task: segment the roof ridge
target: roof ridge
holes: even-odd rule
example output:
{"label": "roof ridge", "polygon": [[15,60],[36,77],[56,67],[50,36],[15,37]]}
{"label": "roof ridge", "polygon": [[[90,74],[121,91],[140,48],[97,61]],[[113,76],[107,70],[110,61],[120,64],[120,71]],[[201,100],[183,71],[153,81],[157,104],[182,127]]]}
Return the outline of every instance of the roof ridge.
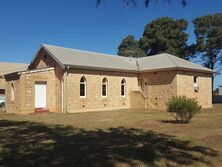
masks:
{"label": "roof ridge", "polygon": [[173,56],[167,53],[166,54],[167,56],[172,63],[175,64],[176,67],[180,67],[179,66],[170,56]]}

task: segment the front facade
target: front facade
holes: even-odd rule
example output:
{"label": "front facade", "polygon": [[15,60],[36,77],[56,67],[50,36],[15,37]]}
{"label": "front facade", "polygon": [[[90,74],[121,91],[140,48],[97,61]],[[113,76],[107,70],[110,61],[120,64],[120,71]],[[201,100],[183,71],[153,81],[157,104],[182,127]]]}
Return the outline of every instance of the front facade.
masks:
{"label": "front facade", "polygon": [[[94,53],[75,50],[48,45],[42,45],[29,66],[27,70],[10,73],[4,76],[6,80],[6,108],[7,112],[26,113],[34,112],[38,108],[44,108],[52,112],[63,112],[67,113],[92,111],[135,108],[142,109],[153,109],[166,110],[166,102],[173,96],[179,96],[183,95],[197,99],[199,103],[203,108],[212,107],[211,78],[213,72],[210,70],[167,54],[152,56],[141,61],[136,59],[114,56],[110,56]],[[158,61],[166,58],[166,62],[163,67]]]}

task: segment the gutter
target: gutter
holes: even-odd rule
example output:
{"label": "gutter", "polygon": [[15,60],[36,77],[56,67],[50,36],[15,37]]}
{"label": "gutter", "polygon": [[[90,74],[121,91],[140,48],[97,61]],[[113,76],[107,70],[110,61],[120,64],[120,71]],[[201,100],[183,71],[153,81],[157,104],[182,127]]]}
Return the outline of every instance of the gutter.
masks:
{"label": "gutter", "polygon": [[198,72],[212,74],[216,72],[212,70],[212,71],[203,70],[199,69],[193,69],[182,67],[172,67],[170,68],[161,68],[157,69],[145,70],[140,70],[139,73],[148,72],[155,72],[166,71],[177,70],[181,70],[193,72]]}
{"label": "gutter", "polygon": [[133,73],[139,73],[138,69],[133,70],[121,69],[106,68],[104,67],[91,67],[87,66],[89,67],[86,66],[72,65],[65,64],[65,68],[66,67],[77,69],[93,70],[106,71],[120,72]]}

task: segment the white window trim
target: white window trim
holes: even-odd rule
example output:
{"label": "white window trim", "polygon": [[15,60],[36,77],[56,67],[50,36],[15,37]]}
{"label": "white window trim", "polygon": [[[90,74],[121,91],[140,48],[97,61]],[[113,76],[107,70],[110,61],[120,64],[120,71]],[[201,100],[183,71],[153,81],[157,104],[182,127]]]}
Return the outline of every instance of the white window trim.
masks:
{"label": "white window trim", "polygon": [[[199,77],[197,76],[193,76],[196,77],[196,82],[193,82],[194,91],[197,91],[198,93],[199,89]],[[193,79],[194,79],[194,78],[193,77]]]}
{"label": "white window trim", "polygon": [[[86,98],[86,94],[87,94],[86,90],[88,90],[86,88],[87,84],[85,79],[84,82],[80,82],[80,86],[82,84],[84,84],[84,87],[85,95],[83,96],[82,97],[80,93],[80,98]],[[81,89],[81,86],[80,87]]]}
{"label": "white window trim", "polygon": [[[101,94],[103,98],[107,98],[108,92],[108,82],[107,79],[105,83],[102,82]],[[104,97],[103,92],[103,85],[107,86],[106,87],[106,95]]]}

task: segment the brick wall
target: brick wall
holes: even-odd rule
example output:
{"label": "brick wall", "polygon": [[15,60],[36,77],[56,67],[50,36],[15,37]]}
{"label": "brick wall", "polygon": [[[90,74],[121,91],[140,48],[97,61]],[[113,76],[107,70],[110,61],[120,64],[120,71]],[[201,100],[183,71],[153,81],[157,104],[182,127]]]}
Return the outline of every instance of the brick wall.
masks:
{"label": "brick wall", "polygon": [[[61,86],[59,78],[57,78],[55,70],[51,70],[47,71],[37,72],[25,73],[21,74],[17,80],[14,76],[11,80],[7,78],[7,86],[6,93],[7,105],[6,103],[7,112],[20,112],[27,113],[34,112],[35,108],[35,83],[38,82],[46,82],[46,92],[47,90],[46,104],[48,109],[53,112],[60,112],[62,107],[61,104],[62,104],[61,95]],[[11,85],[13,84],[15,91],[15,98],[12,102],[11,97]]]}
{"label": "brick wall", "polygon": [[[5,93],[6,101],[6,108],[8,113],[12,113],[17,112],[19,111],[21,106],[20,99],[20,86],[19,79],[20,79],[18,75],[11,75],[7,77],[6,82],[7,80],[6,85]],[[12,90],[14,92],[13,95],[14,93],[14,97],[12,100]]]}
{"label": "brick wall", "polygon": [[0,76],[0,89],[5,89],[5,83],[6,85],[5,80],[4,78]]}
{"label": "brick wall", "polygon": [[[130,91],[134,90],[138,90],[137,74],[124,73],[118,72],[99,71],[89,70],[70,69],[68,73],[67,80],[67,87],[68,91],[67,93],[68,101],[67,107],[68,105],[68,112],[90,111],[93,110],[106,110],[110,109],[129,108],[130,106]],[[87,89],[86,98],[80,98],[80,80],[83,75],[87,81]],[[108,81],[108,96],[103,98],[101,94],[102,86],[102,81],[105,76]],[[121,80],[124,78],[126,81],[126,96],[121,98]]]}
{"label": "brick wall", "polygon": [[[167,71],[163,72],[159,72],[145,73],[140,74],[139,84],[140,84],[145,94],[156,109],[162,110],[166,110],[166,104],[171,97],[174,96],[183,96],[183,95],[188,97],[197,99],[200,105],[204,108],[212,107],[212,102],[211,79],[211,74],[183,71]],[[199,91],[197,92],[194,91],[194,82],[193,77],[195,76],[199,77],[198,78],[199,86]],[[147,81],[147,87],[145,90],[144,88]]]}
{"label": "brick wall", "polygon": [[153,105],[154,108],[161,110],[165,110],[166,108],[166,103],[172,96],[176,96],[177,92],[176,81],[176,75],[177,75],[176,71],[167,71],[163,72],[149,72],[140,74],[139,79],[139,83],[145,95],[148,99]]}
{"label": "brick wall", "polygon": [[[177,76],[177,88],[178,94],[179,96],[184,95],[188,97],[197,99],[200,105],[204,108],[212,107],[212,89],[211,85],[212,83],[211,78],[211,74],[200,73],[196,72],[186,72],[180,71]],[[194,91],[194,82],[193,77],[196,76],[198,77],[199,89],[198,93]]]}

